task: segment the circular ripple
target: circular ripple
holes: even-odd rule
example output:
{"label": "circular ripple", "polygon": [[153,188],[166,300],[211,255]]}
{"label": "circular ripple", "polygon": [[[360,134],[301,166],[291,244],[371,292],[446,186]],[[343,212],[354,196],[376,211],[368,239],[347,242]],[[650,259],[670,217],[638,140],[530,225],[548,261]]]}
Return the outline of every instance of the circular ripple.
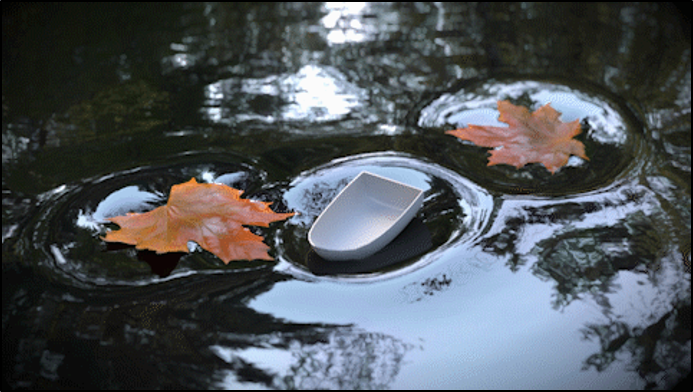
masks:
{"label": "circular ripple", "polygon": [[196,251],[190,254],[171,254],[157,255],[153,252],[139,251],[130,246],[104,243],[100,239],[105,233],[107,223],[104,218],[135,212],[147,211],[166,203],[168,193],[172,185],[184,182],[195,176],[198,181],[222,183],[245,191],[244,196],[251,199],[264,199],[267,194],[282,193],[273,191],[272,184],[266,184],[266,175],[261,171],[228,154],[191,154],[170,158],[176,163],[134,169],[85,180],[78,184],[60,187],[42,195],[39,201],[41,209],[26,231],[25,251],[44,253],[31,258],[40,261],[37,267],[54,277],[67,278],[73,286],[128,286],[148,284],[195,273],[230,273],[268,267],[274,264],[261,261],[239,261],[225,265],[213,255],[205,251]]}
{"label": "circular ripple", "polygon": [[[628,172],[638,160],[634,159],[644,148],[641,125],[623,101],[609,93],[596,87],[575,87],[551,81],[504,79],[487,79],[489,80],[468,81],[449,92],[441,95],[420,110],[416,124],[427,131],[427,138],[435,136],[442,151],[459,172],[487,188],[505,193],[560,195],[584,192],[603,187]],[[520,169],[504,164],[487,166],[488,148],[480,147],[444,134],[445,130],[465,127],[470,124],[481,125],[508,126],[498,121],[497,100],[508,100],[514,104],[527,107],[533,111],[548,103],[561,114],[561,121],[568,122],[580,118],[583,132],[576,138],[585,144],[588,161],[572,156],[567,165],[552,175],[543,165],[536,163],[530,164]]]}
{"label": "circular ripple", "polygon": [[[288,209],[299,213],[288,220],[276,233],[274,250],[291,274],[313,279],[318,274],[342,280],[389,277],[420,267],[436,259],[438,254],[450,246],[473,241],[486,225],[493,207],[493,200],[487,192],[459,175],[436,164],[405,154],[388,152],[366,154],[342,158],[302,174],[293,180],[284,196],[284,202]],[[407,256],[395,263],[383,263],[376,257],[372,260],[367,260],[353,268],[354,262],[345,262],[344,268],[335,267],[339,262],[318,260],[307,240],[307,234],[313,222],[340,190],[359,173],[365,170],[423,189],[425,193],[423,206],[416,219],[398,238],[407,235],[411,240],[403,240],[404,243],[418,241],[423,235],[422,230],[430,234],[430,243],[426,252]],[[320,269],[322,273],[317,273],[316,266]]]}

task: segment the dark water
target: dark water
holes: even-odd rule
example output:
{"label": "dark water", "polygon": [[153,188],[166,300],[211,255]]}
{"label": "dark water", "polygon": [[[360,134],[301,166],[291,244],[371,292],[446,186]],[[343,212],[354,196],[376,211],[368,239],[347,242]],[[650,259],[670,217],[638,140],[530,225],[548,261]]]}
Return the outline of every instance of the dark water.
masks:
{"label": "dark water", "polygon": [[[173,4],[157,5],[60,5],[3,7],[2,83],[3,187],[3,388],[670,388],[691,370],[691,79],[690,24],[675,8],[664,5],[557,4]],[[262,230],[276,262],[247,261],[225,264],[206,251],[163,257],[102,243],[103,218],[162,205],[172,185],[190,180],[222,182],[243,190],[248,198],[274,202],[275,210],[301,213]],[[396,262],[348,271],[318,269],[305,236],[313,221],[340,188],[364,168],[425,189],[426,197],[411,238],[425,240]],[[519,170],[506,165],[486,167],[487,151],[444,134],[445,130],[468,124],[496,124],[499,98],[535,109],[550,101],[566,122],[580,118],[589,162],[575,157],[553,176],[536,163]]]}

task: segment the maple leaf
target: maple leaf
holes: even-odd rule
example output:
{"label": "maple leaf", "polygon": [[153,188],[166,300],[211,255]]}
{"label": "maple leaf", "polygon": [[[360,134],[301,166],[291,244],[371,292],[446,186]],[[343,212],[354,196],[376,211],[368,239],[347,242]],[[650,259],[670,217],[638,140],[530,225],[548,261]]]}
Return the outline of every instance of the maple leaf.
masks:
{"label": "maple leaf", "polygon": [[220,184],[198,184],[193,177],[190,181],[172,187],[167,204],[145,213],[129,213],[125,216],[112,217],[108,219],[120,226],[120,230],[108,232],[102,239],[108,242],[119,242],[136,246],[137,250],[148,249],[158,253],[175,252],[188,252],[187,241],[194,241],[204,249],[216,255],[226,264],[233,260],[252,260],[256,259],[273,260],[266,251],[270,248],[263,242],[263,237],[253,234],[243,225],[250,225],[268,227],[269,223],[285,219],[295,213],[275,213],[268,206],[272,203],[240,199],[242,191]]}
{"label": "maple leaf", "polygon": [[585,146],[579,141],[572,138],[581,132],[579,119],[565,124],[559,120],[560,113],[547,104],[530,114],[527,108],[514,105],[507,101],[498,101],[498,107],[500,114],[499,121],[507,123],[510,127],[502,127],[470,125],[466,128],[446,131],[446,133],[471,142],[479,146],[496,148],[490,151],[488,166],[504,163],[520,168],[529,163],[537,162],[542,164],[553,174],[561,167],[567,164],[570,155],[574,155],[589,161],[585,153]]}

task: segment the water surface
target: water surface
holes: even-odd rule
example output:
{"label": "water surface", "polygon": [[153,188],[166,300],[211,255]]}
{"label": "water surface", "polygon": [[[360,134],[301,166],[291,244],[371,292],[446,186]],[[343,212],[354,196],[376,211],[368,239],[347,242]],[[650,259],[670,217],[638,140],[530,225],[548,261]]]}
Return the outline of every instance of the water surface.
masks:
{"label": "water surface", "polygon": [[[674,7],[654,4],[486,4],[374,3],[22,5],[3,10],[3,386],[9,388],[629,388],[671,388],[691,373],[690,223],[691,219],[690,152],[691,74],[689,22]],[[195,177],[199,182],[218,182],[243,190],[246,198],[272,202],[276,212],[300,212],[288,220],[255,230],[264,235],[274,261],[234,261],[228,265],[191,243],[192,253],[161,255],[103,243],[104,218],[164,205],[171,187]],[[424,206],[406,236],[384,256],[347,267],[326,264],[311,251],[306,236],[313,222],[338,191],[364,169],[424,189]],[[488,151],[443,133],[470,124],[499,125],[496,102],[502,98],[535,110],[550,101],[564,122],[580,119],[589,161],[574,157],[553,176],[538,163],[519,169],[506,165],[487,166]]]}

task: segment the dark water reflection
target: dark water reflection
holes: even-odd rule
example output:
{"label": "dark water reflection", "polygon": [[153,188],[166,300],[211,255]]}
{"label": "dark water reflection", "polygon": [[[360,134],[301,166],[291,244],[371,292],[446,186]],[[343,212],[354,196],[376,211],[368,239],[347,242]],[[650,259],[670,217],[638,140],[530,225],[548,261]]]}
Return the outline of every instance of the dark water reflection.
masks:
{"label": "dark water reflection", "polygon": [[[3,8],[3,226],[3,388],[670,388],[690,373],[691,81],[690,22],[670,5],[646,4],[254,3],[176,4],[22,5]],[[199,248],[168,262],[130,248],[109,248],[100,241],[106,217],[161,205],[173,185],[193,178],[242,188],[246,197],[271,202],[276,210],[302,213],[262,230],[276,262],[246,261],[226,265]],[[344,271],[314,270],[305,236],[313,220],[343,185],[364,168],[425,189],[424,206],[416,221],[427,234],[426,245],[395,263]],[[507,99],[535,109],[551,100],[566,122],[580,117],[589,161],[574,158],[553,176],[537,164],[517,170],[505,165],[486,167],[486,150],[444,135],[444,130],[472,123],[497,123],[496,100]]]}

